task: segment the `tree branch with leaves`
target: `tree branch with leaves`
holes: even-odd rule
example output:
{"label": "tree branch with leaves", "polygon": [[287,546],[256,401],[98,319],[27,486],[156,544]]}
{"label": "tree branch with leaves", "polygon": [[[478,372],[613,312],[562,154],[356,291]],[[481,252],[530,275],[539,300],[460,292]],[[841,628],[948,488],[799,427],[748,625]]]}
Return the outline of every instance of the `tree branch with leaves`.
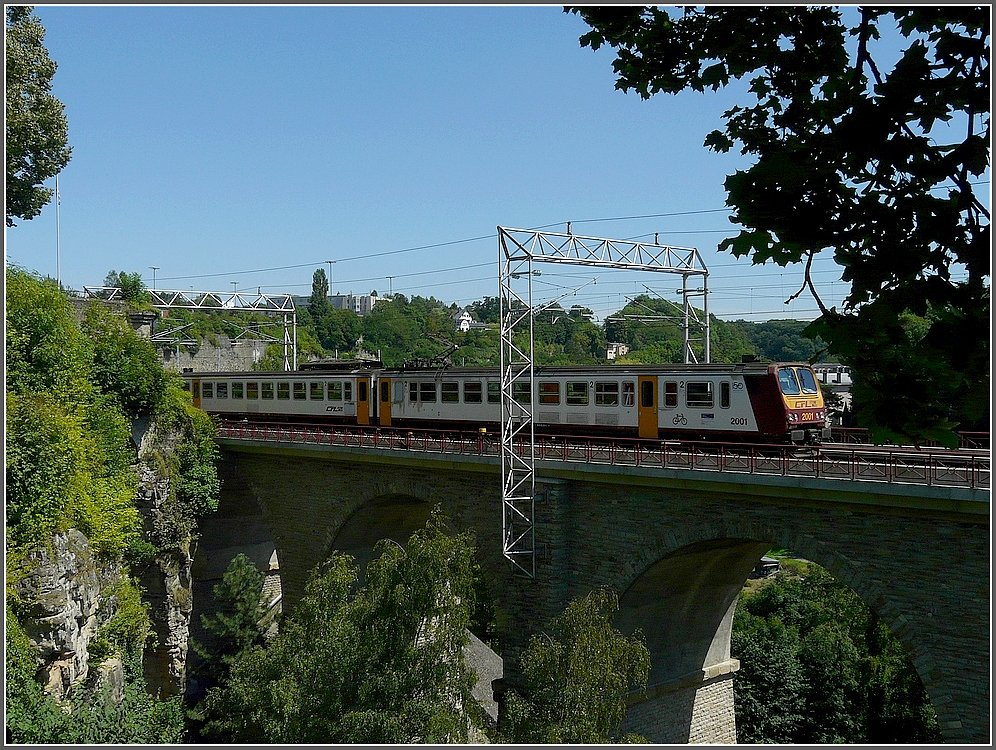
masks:
{"label": "tree branch with leaves", "polygon": [[[981,424],[989,410],[990,213],[975,189],[989,175],[989,9],[966,6],[839,9],[831,6],[727,7],[684,8],[571,7],[593,30],[580,37],[581,46],[615,48],[616,88],[649,97],[659,93],[717,90],[742,79],[748,84],[746,99],[724,113],[725,127],[706,134],[704,145],[720,153],[738,147],[754,164],[729,176],[725,182],[732,221],[743,229],[718,247],[755,263],[806,263],[805,282],[823,312],[808,330],[828,343],[828,353],[850,364],[862,407],[860,418],[878,441],[935,439],[951,443],[954,428]],[[851,288],[840,309],[824,307],[809,276],[814,256],[829,251]],[[912,338],[902,316],[911,315],[929,322],[920,338]]]}
{"label": "tree branch with leaves", "polygon": [[54,191],[43,186],[44,182],[60,173],[70,161],[71,148],[68,144],[68,127],[63,103],[50,92],[57,65],[49,56],[44,44],[45,30],[30,6],[7,6],[5,20],[6,92],[6,226],[15,226],[14,218],[28,220],[34,218],[51,199]]}

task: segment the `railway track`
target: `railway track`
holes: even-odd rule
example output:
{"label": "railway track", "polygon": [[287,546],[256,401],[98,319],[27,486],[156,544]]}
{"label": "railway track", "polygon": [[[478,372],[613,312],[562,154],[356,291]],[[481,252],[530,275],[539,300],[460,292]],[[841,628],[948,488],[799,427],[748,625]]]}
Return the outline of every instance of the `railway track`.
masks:
{"label": "railway track", "polygon": [[[811,450],[779,445],[700,443],[613,438],[537,435],[535,445],[536,460],[637,466],[654,468],[805,477],[836,480],[918,484],[986,489],[990,488],[990,456],[988,450],[887,447],[859,444],[828,444]],[[240,422],[220,421],[218,437],[229,440],[313,444],[423,453],[492,457],[500,456],[499,436],[494,433],[473,433],[317,424]],[[528,442],[518,446],[524,455],[529,450]]]}

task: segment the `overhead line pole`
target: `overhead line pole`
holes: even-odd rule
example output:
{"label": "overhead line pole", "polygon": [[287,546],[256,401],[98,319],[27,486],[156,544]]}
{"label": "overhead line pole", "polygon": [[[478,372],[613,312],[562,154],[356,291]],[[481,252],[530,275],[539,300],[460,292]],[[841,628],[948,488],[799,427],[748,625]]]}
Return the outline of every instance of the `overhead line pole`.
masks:
{"label": "overhead line pole", "polygon": [[[534,263],[555,263],[617,269],[677,273],[683,276],[685,362],[696,361],[691,346],[691,316],[695,313],[689,298],[700,294],[705,298],[708,292],[705,280],[708,272],[697,249],[647,243],[572,235],[569,222],[567,234],[498,227],[500,340],[502,519],[503,554],[516,571],[530,578],[536,576],[535,529],[535,432],[533,418],[535,387],[533,318],[537,310],[533,303],[532,278],[540,272],[534,269]],[[704,361],[710,362],[708,312],[705,306]],[[689,276],[703,276],[702,289],[689,288]]]}
{"label": "overhead line pole", "polygon": [[[271,295],[261,293],[200,291],[164,290],[148,290],[152,307],[163,309],[182,309],[208,311],[221,311],[256,312],[283,316],[284,338],[284,370],[297,369],[297,349],[296,308],[291,294]],[[83,286],[84,298],[98,299],[108,302],[124,300],[122,289],[115,287],[91,287]]]}

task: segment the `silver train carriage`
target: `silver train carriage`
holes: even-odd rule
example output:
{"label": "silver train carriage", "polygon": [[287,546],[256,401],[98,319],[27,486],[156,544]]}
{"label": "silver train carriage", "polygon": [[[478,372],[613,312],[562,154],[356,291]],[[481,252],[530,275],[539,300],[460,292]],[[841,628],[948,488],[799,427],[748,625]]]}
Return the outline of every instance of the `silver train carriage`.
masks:
{"label": "silver train carriage", "polygon": [[[512,397],[531,408],[535,430],[555,434],[619,435],[651,439],[665,438],[699,440],[782,442],[817,444],[829,436],[824,399],[811,365],[802,363],[751,363],[738,364],[559,367],[535,368],[532,393],[526,380],[514,383]],[[251,372],[183,373],[195,404],[209,413],[228,419],[276,422],[326,422],[366,426],[499,431],[501,394],[500,373],[494,368],[399,369],[362,367],[346,369],[261,373]]]}

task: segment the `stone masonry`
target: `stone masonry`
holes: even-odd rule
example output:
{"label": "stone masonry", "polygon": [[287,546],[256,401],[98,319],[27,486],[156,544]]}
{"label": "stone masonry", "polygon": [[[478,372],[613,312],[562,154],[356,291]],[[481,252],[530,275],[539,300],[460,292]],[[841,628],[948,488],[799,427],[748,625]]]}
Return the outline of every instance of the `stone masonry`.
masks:
{"label": "stone masonry", "polygon": [[545,463],[537,469],[537,578],[513,576],[501,553],[501,509],[498,466],[486,459],[400,454],[358,449],[222,440],[224,493],[237,493],[229,501],[257,505],[270,531],[279,564],[285,609],[299,599],[310,570],[345,539],[409,533],[438,502],[456,528],[475,530],[479,560],[500,617],[506,683],[516,686],[515,663],[527,640],[574,599],[601,585],[621,593],[617,626],[625,632],[639,627],[646,635],[653,665],[647,694],[634,697],[623,729],[662,743],[735,742],[732,678],[739,664],[730,650],[730,630],[737,594],[758,558],[770,547],[785,547],[819,564],[850,585],[907,646],[937,712],[946,742],[989,742],[989,574],[988,493],[982,491],[684,471]]}

